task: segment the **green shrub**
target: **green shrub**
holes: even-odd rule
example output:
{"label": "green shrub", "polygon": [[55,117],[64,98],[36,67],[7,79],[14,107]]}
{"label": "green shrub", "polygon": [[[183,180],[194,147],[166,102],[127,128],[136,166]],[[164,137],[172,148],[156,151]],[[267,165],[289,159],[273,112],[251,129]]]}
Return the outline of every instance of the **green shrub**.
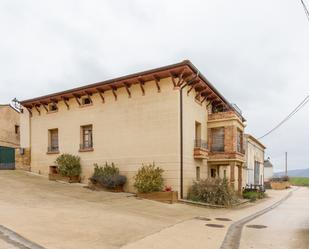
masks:
{"label": "green shrub", "polygon": [[57,158],[55,162],[57,164],[59,172],[62,176],[66,176],[70,177],[75,176],[79,176],[81,172],[80,158],[77,156],[76,156],[69,154],[63,154],[58,157]]}
{"label": "green shrub", "polygon": [[218,179],[209,178],[207,179],[201,180],[197,182],[193,182],[193,184],[189,190],[188,195],[188,199],[195,201],[203,202],[215,205],[219,205],[230,206],[235,203],[237,203],[237,198],[234,190],[228,183],[227,179]]}
{"label": "green shrub", "polygon": [[243,198],[245,199],[249,199],[251,201],[256,201],[257,199],[261,199],[265,197],[266,195],[265,193],[260,191],[256,191],[244,190],[243,193]]}
{"label": "green shrub", "polygon": [[106,162],[104,167],[100,166],[99,165],[95,163],[94,166],[94,172],[93,176],[108,176],[119,175],[119,170],[112,161],[111,165],[110,165]]}
{"label": "green shrub", "polygon": [[156,167],[154,163],[146,166],[144,165],[139,169],[135,177],[135,181],[134,186],[137,190],[139,193],[143,193],[158,192],[163,190],[164,182],[162,174],[164,170],[158,167]]}
{"label": "green shrub", "polygon": [[104,167],[97,165],[99,164],[94,164],[95,168],[94,167],[94,172],[91,178],[89,179],[94,183],[98,183],[102,186],[110,189],[115,188],[119,186],[123,186],[126,182],[126,177],[119,174],[119,170],[113,163],[110,165],[106,162]]}

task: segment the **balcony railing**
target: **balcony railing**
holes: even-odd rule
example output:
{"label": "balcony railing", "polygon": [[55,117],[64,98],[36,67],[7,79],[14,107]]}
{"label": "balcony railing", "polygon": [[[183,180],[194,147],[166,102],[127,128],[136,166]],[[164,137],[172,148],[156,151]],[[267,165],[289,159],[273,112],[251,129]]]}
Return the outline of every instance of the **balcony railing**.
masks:
{"label": "balcony railing", "polygon": [[200,139],[195,139],[194,142],[194,147],[193,154],[195,159],[204,159],[208,158],[207,141]]}
{"label": "balcony railing", "polygon": [[59,146],[49,146],[47,150],[48,153],[58,152],[59,150]]}
{"label": "balcony railing", "polygon": [[197,148],[206,149],[208,148],[207,143],[207,141],[205,140],[199,139],[195,139],[194,142],[194,147]]}

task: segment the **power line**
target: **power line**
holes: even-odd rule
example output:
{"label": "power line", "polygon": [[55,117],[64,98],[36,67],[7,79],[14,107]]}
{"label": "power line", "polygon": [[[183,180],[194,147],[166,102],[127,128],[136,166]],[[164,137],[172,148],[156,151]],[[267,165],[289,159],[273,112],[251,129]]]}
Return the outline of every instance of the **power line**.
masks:
{"label": "power line", "polygon": [[261,139],[268,135],[277,129],[287,121],[293,116],[306,105],[309,101],[309,96],[308,94],[305,98],[293,111],[277,125],[272,129],[262,136],[257,139]]}
{"label": "power line", "polygon": [[304,1],[302,0],[301,1],[302,5],[306,14],[306,16],[309,22],[309,12],[307,7]]}

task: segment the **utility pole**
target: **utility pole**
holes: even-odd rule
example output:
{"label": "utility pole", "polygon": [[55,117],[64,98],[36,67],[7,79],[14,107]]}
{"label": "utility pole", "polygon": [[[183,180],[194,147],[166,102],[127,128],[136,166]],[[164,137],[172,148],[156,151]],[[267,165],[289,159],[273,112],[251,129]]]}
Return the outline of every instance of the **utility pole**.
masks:
{"label": "utility pole", "polygon": [[285,152],[285,176],[287,176],[288,175],[287,170],[288,165],[287,164],[287,152]]}

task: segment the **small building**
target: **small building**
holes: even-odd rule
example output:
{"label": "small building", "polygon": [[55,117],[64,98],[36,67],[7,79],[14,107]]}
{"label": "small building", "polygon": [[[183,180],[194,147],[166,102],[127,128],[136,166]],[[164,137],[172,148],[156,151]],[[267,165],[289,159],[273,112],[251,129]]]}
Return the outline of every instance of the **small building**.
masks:
{"label": "small building", "polygon": [[103,164],[107,162],[114,162],[128,179],[124,190],[135,193],[133,177],[141,166],[153,162],[164,170],[165,184],[171,186],[173,190],[178,191],[181,197],[185,197],[189,188],[194,180],[210,177],[227,177],[236,190],[241,191],[242,181],[242,171],[245,161],[243,146],[244,119],[241,114],[200,72],[191,62],[186,60],[182,62],[129,75],[27,100],[21,101],[23,112],[21,116],[22,128],[22,133],[21,145],[31,157],[31,171],[45,175],[49,174],[49,166],[54,165],[57,157],[64,152],[80,156],[82,167],[82,179],[85,183],[93,173],[94,163]]}
{"label": "small building", "polygon": [[9,104],[0,105],[0,169],[15,169],[15,149],[19,148],[20,140],[20,127],[19,112]]}
{"label": "small building", "polygon": [[244,140],[245,148],[245,156],[246,160],[244,174],[245,174],[244,179],[246,179],[243,183],[243,187],[246,185],[263,185],[264,183],[264,152],[266,148],[260,141],[251,135],[249,134],[245,134],[245,142]]}
{"label": "small building", "polygon": [[273,176],[274,172],[273,171],[273,165],[270,161],[270,158],[268,158],[268,159],[264,161],[264,182],[269,182]]}

